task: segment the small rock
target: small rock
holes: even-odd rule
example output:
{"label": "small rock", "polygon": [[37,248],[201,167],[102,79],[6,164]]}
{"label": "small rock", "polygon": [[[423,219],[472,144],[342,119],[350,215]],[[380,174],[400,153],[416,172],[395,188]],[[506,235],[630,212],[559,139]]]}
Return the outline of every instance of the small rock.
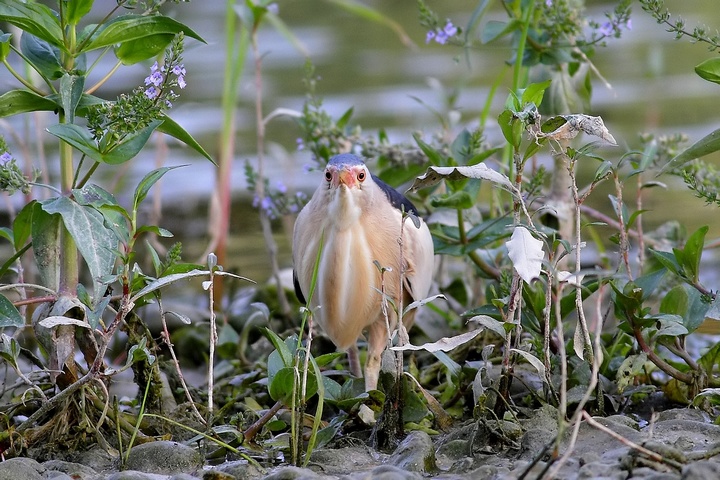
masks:
{"label": "small rock", "polygon": [[436,462],[434,449],[432,440],[426,432],[418,431],[413,431],[404,439],[387,461],[388,464],[402,469],[402,470],[415,472],[428,473],[436,469]]}
{"label": "small rock", "polygon": [[316,480],[322,478],[310,469],[289,466],[287,467],[283,467],[277,470],[273,473],[263,478],[263,480]]}
{"label": "small rock", "polygon": [[608,464],[600,462],[592,462],[586,464],[581,467],[578,473],[578,479],[611,479],[624,480],[628,475],[627,471],[622,469],[619,464]]}
{"label": "small rock", "polygon": [[73,455],[72,461],[90,468],[97,472],[108,471],[116,469],[116,457],[115,457],[99,446],[95,446],[86,451],[81,451]]}
{"label": "small rock", "polygon": [[211,472],[216,471],[230,475],[235,478],[239,478],[248,480],[261,478],[263,475],[259,469],[245,460],[237,460],[224,463],[214,468]]}
{"label": "small rock", "polygon": [[236,478],[240,478],[244,479],[247,477],[241,476],[237,476],[217,470],[213,470],[204,472],[202,480],[235,480]]}
{"label": "small rock", "polygon": [[422,477],[416,473],[410,472],[391,465],[381,465],[362,475],[353,478],[357,480],[420,480]]}
{"label": "small rock", "polygon": [[194,476],[189,474],[183,473],[179,473],[181,474],[174,475],[168,480],[200,480],[200,478]]}
{"label": "small rock", "polygon": [[682,470],[682,480],[703,480],[720,478],[720,463],[709,461],[696,461],[685,466]]}
{"label": "small rock", "polygon": [[0,463],[0,480],[43,480],[43,476],[41,474],[47,470],[42,465],[33,459],[22,457],[12,458]]}
{"label": "small rock", "polygon": [[680,474],[676,473],[662,472],[658,472],[657,470],[647,467],[642,467],[640,468],[636,468],[632,470],[632,478],[640,480],[680,480],[681,478]]}
{"label": "small rock", "polygon": [[93,478],[97,476],[97,473],[94,469],[79,463],[70,462],[59,460],[50,460],[42,463],[47,470],[49,475],[53,471],[64,473],[77,480],[85,480]]}
{"label": "small rock", "polygon": [[65,473],[64,473],[57,471],[47,471],[43,477],[47,480],[73,480],[73,477],[70,476]]}
{"label": "small rock", "polygon": [[113,473],[106,477],[106,480],[165,480],[166,477],[142,472],[133,470],[125,470],[125,471]]}
{"label": "small rock", "polygon": [[186,473],[200,467],[203,462],[202,456],[194,449],[185,445],[170,441],[156,441],[135,446],[131,449],[126,464],[126,468],[130,470],[135,470],[143,472],[170,475],[178,473]]}

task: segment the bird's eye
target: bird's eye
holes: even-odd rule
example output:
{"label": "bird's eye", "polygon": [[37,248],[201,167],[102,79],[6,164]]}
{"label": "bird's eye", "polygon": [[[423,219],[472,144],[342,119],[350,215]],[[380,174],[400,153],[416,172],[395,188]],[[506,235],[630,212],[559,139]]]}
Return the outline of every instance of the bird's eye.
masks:
{"label": "bird's eye", "polygon": [[326,170],[325,174],[325,178],[328,182],[332,180],[332,176],[331,172]]}
{"label": "bird's eye", "polygon": [[365,172],[364,171],[360,171],[357,177],[359,181],[363,182],[365,180],[366,176]]}

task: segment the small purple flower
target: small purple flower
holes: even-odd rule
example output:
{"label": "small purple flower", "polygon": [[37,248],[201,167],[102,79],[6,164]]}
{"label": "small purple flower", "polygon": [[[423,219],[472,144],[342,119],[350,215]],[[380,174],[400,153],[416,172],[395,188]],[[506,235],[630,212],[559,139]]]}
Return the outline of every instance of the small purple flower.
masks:
{"label": "small purple flower", "polygon": [[297,138],[296,141],[296,147],[299,152],[305,148],[304,142],[302,138]]}
{"label": "small purple flower", "polygon": [[287,188],[283,182],[282,181],[278,181],[276,185],[276,187],[279,193],[283,194],[287,193]]}
{"label": "small purple flower", "polygon": [[177,76],[182,76],[186,75],[186,71],[184,67],[184,64],[180,64],[173,66],[172,71],[173,74]]}
{"label": "small purple flower", "polygon": [[257,195],[254,195],[253,199],[252,206],[256,208],[258,207],[260,203],[259,198]]}
{"label": "small purple flower", "polygon": [[625,25],[626,29],[628,30],[632,30],[632,20],[630,19],[628,19]]}
{"label": "small purple flower", "polygon": [[167,99],[166,98],[165,103],[166,107],[169,109],[173,107],[173,105],[171,101]]}
{"label": "small purple flower", "polygon": [[272,3],[268,5],[267,6],[267,11],[275,15],[278,15],[279,11],[279,5],[276,3]]}
{"label": "small purple flower", "polygon": [[184,89],[186,86],[187,85],[183,75],[179,76],[178,76],[177,80],[179,88]]}
{"label": "small purple flower", "polygon": [[615,29],[613,23],[609,21],[607,21],[602,24],[599,30],[600,33],[606,36],[610,36],[614,34]]}
{"label": "small purple flower", "polygon": [[443,45],[447,42],[448,38],[447,34],[442,30],[438,31],[435,37],[435,41],[440,44]]}
{"label": "small purple flower", "polygon": [[288,208],[289,212],[292,213],[297,213],[299,209],[298,205],[294,204],[290,204]]}
{"label": "small purple flower", "polygon": [[260,207],[267,212],[273,211],[272,210],[273,206],[273,202],[271,197],[267,196],[262,199],[262,200],[260,204]]}
{"label": "small purple flower", "polygon": [[430,43],[436,36],[436,34],[435,32],[431,30],[432,31],[428,31],[426,37],[426,44]]}
{"label": "small purple flower", "polygon": [[553,1],[551,0],[546,0],[545,3],[546,7],[552,7]]}
{"label": "small purple flower", "polygon": [[0,166],[4,166],[5,165],[12,160],[12,157],[9,152],[5,152],[1,155],[0,156]]}
{"label": "small purple flower", "polygon": [[146,89],[144,93],[146,97],[152,100],[153,100],[159,96],[160,92],[155,86],[151,86],[147,89]]}
{"label": "small purple flower", "polygon": [[151,67],[151,72],[154,73],[158,71],[159,70],[159,66],[157,61],[155,61],[153,65]]}
{"label": "small purple flower", "polygon": [[307,174],[313,171],[313,165],[307,163],[303,165],[303,173]]}
{"label": "small purple flower", "polygon": [[164,79],[162,74],[158,71],[155,71],[145,78],[145,85],[152,85],[156,86],[156,87],[161,85]]}
{"label": "small purple flower", "polygon": [[443,30],[444,33],[449,37],[455,36],[458,32],[458,28],[456,26],[455,27],[451,21],[448,21],[446,25]]}

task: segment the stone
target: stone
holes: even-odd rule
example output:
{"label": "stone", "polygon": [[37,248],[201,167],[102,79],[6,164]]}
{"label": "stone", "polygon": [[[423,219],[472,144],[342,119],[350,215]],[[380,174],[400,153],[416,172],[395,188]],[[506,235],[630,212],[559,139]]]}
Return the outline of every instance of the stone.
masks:
{"label": "stone", "polygon": [[388,459],[386,463],[406,471],[425,473],[429,473],[436,470],[436,461],[434,448],[431,437],[425,432],[421,431],[413,431],[404,439]]}
{"label": "stone", "polygon": [[129,470],[136,470],[142,472],[168,475],[191,472],[202,466],[203,462],[202,456],[193,448],[176,442],[168,441],[156,441],[135,446],[130,450],[125,467]]}
{"label": "stone", "polygon": [[97,472],[92,468],[79,463],[69,462],[61,460],[49,460],[42,464],[50,473],[54,471],[66,474],[71,477],[77,480],[86,480],[95,478],[97,476]]}
{"label": "stone", "polygon": [[227,462],[217,466],[210,472],[215,471],[230,475],[234,478],[238,478],[250,480],[251,479],[258,479],[262,477],[262,472],[256,467],[245,460],[236,460],[234,461]]}
{"label": "stone", "polygon": [[43,480],[43,474],[46,470],[45,467],[33,459],[22,457],[15,458],[12,458],[0,463],[0,480]]}
{"label": "stone", "polygon": [[681,480],[704,480],[720,478],[720,463],[704,460],[702,461],[696,461],[687,465],[682,469],[681,476]]}

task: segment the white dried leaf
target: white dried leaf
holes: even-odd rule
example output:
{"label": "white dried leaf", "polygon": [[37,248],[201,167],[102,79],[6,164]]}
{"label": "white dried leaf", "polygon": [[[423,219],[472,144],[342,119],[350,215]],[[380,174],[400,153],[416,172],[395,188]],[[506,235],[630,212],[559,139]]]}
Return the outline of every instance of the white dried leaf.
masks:
{"label": "white dried leaf", "polygon": [[570,272],[566,271],[558,271],[556,275],[558,281],[562,283],[564,282],[574,286],[578,286],[578,287],[582,286],[582,281],[584,277],[584,274],[574,274]]}
{"label": "white dried leaf", "polygon": [[617,143],[606,127],[601,117],[597,116],[595,117],[583,114],[573,114],[571,115],[560,115],[566,122],[551,132],[544,134],[545,137],[551,138],[557,141],[561,140],[574,138],[578,133],[583,132],[589,135],[596,136],[604,140],[615,147]]}
{"label": "white dried leaf", "polygon": [[90,325],[86,321],[64,316],[57,315],[53,316],[49,316],[38,322],[38,324],[46,328],[52,328],[61,325],[72,325],[81,327],[86,328],[90,328]]}
{"label": "white dried leaf", "polygon": [[449,180],[460,180],[469,178],[486,180],[499,185],[511,191],[513,189],[512,184],[507,176],[489,167],[483,163],[479,163],[471,166],[445,167],[439,167],[433,166],[429,167],[424,175],[417,177],[409,190],[414,191],[423,188],[435,185],[444,179]]}
{"label": "white dried leaf", "polygon": [[452,337],[444,337],[436,342],[428,343],[418,346],[408,344],[401,346],[390,347],[393,351],[410,351],[425,350],[431,353],[439,351],[447,352],[472,340],[484,330],[482,329],[477,329]]}
{"label": "white dried leaf", "polygon": [[527,283],[540,276],[544,257],[543,243],[541,240],[535,239],[527,229],[521,226],[516,226],[510,239],[506,244],[509,257],[513,263],[514,268],[523,280]]}
{"label": "white dried leaf", "polygon": [[546,373],[545,367],[542,361],[538,358],[529,352],[513,348],[509,350],[522,356],[537,370],[540,377],[544,382],[546,378]]}

